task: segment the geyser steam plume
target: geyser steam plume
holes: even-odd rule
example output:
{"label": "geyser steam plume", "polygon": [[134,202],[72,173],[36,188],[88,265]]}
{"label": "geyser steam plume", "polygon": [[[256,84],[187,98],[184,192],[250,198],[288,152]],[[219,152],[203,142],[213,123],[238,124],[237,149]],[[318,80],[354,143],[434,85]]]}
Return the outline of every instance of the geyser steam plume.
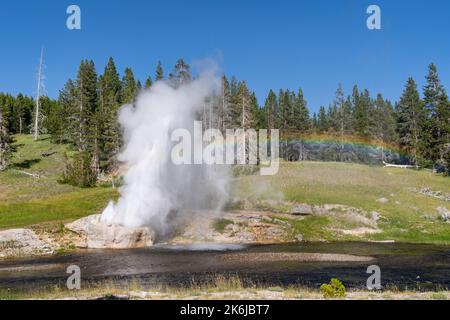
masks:
{"label": "geyser steam plume", "polygon": [[171,132],[179,127],[192,131],[196,116],[204,106],[205,99],[220,88],[220,80],[208,73],[188,83],[175,88],[164,82],[158,82],[148,91],[142,93],[137,99],[135,105],[124,105],[119,112],[119,122],[124,132],[124,146],[118,160],[126,164],[127,171],[124,177],[124,183],[120,190],[120,198],[116,203],[110,202],[102,215],[102,221],[120,224],[127,227],[151,226],[158,234],[164,234],[168,229],[170,217],[189,214],[198,209],[218,210],[226,200],[228,181],[228,169],[224,166],[196,165],[175,165],[171,159],[171,151],[174,144],[171,140]]}

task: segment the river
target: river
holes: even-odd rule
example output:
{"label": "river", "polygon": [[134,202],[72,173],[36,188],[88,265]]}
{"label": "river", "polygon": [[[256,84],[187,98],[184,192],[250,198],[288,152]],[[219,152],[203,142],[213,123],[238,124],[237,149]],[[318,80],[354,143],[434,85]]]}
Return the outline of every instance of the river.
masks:
{"label": "river", "polygon": [[[28,289],[46,286],[64,285],[67,278],[66,270],[69,265],[79,265],[83,283],[112,280],[118,284],[137,280],[144,288],[157,284],[176,286],[188,285],[194,279],[198,282],[207,281],[219,274],[238,275],[247,283],[267,285],[271,286],[297,284],[313,287],[317,287],[333,278],[338,278],[349,288],[364,288],[369,275],[366,271],[369,265],[378,265],[381,269],[381,283],[384,288],[395,286],[400,289],[414,289],[423,290],[450,288],[450,247],[446,246],[417,244],[340,242],[338,243],[313,243],[258,245],[237,245],[203,244],[178,246],[160,245],[145,249],[109,250],[78,250],[73,252],[49,256],[0,261],[0,288],[21,289]],[[245,253],[256,257],[273,253],[294,254],[294,253],[347,254],[373,257],[372,261],[300,261],[279,259],[275,261],[252,259],[245,259]],[[239,253],[244,259],[227,259]]]}

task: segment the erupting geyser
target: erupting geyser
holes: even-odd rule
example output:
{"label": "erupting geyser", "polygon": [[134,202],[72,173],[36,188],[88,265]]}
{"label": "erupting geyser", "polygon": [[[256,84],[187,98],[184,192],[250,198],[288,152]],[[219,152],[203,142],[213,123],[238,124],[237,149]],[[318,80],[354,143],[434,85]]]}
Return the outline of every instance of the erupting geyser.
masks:
{"label": "erupting geyser", "polygon": [[120,199],[115,203],[111,201],[102,214],[102,222],[110,224],[119,224],[125,227],[135,228],[144,226],[150,227],[161,235],[168,231],[168,227],[172,218],[190,214],[200,209],[218,210],[223,205],[227,195],[228,171],[225,166],[216,167],[208,165],[175,165],[171,159],[171,152],[174,144],[171,140],[171,131],[182,128],[192,131],[199,110],[203,110],[205,99],[220,87],[220,80],[210,74],[203,74],[197,79],[175,88],[164,82],[157,82],[150,90],[140,94],[135,104],[123,106],[119,113],[119,122],[124,132],[124,147],[119,156],[119,161],[125,163],[127,168],[123,185],[120,190]]}

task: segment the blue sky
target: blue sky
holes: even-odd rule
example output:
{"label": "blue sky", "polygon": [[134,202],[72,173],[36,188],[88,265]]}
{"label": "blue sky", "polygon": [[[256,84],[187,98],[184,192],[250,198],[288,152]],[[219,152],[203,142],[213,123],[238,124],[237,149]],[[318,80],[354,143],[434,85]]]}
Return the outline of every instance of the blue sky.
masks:
{"label": "blue sky", "polygon": [[[369,89],[371,93],[382,92],[388,99],[397,100],[408,77],[413,76],[421,88],[430,62],[436,62],[443,83],[450,91],[450,1],[444,0],[415,1],[399,0],[382,1],[348,0],[270,0],[170,0],[158,1],[130,0],[126,1],[112,0],[48,0],[32,1],[2,1],[0,8],[0,32],[2,44],[0,55],[0,92],[34,94],[37,68],[41,46],[45,47],[46,77],[46,89],[49,96],[57,98],[58,92],[68,78],[74,77],[81,58],[89,58],[95,61],[98,72],[102,72],[108,57],[113,55],[120,73],[127,66],[131,66],[137,76],[143,83],[148,75],[154,76],[156,62],[160,59],[167,74],[179,56],[190,62],[211,57],[217,60],[223,72],[245,80],[258,97],[262,105],[269,89],[289,88],[295,90],[302,86],[310,108],[315,112],[321,104],[328,105],[332,100],[338,83],[342,83],[347,94],[354,84]],[[69,31],[66,27],[66,7],[71,4],[78,4],[82,11],[82,31]],[[371,4],[378,4],[382,11],[382,30],[368,30],[366,26],[366,8]]]}

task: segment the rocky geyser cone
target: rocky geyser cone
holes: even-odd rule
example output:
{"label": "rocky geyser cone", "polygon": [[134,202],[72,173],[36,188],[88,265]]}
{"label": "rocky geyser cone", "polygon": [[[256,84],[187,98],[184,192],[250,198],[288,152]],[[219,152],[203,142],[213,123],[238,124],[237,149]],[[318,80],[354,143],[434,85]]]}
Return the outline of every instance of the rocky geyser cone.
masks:
{"label": "rocky geyser cone", "polygon": [[152,246],[154,242],[155,236],[154,231],[147,227],[133,228],[129,228],[116,224],[109,224],[101,221],[101,214],[97,214],[83,218],[71,223],[65,225],[66,228],[80,235],[80,239],[76,246],[80,247],[100,249],[103,248],[122,249],[129,248],[140,248]]}

